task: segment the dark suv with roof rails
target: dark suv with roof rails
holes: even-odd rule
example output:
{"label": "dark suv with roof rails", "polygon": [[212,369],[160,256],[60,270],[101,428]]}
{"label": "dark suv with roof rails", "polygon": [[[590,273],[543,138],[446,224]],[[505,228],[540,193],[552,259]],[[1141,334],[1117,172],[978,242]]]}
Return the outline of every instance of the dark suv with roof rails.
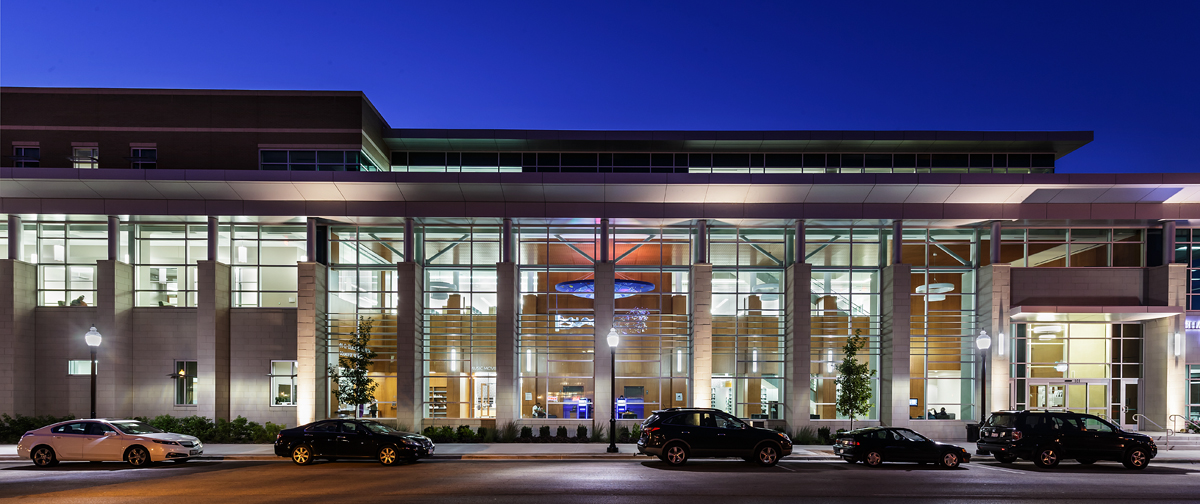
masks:
{"label": "dark suv with roof rails", "polygon": [[1069,412],[1035,411],[996,411],[981,425],[977,454],[984,455],[991,454],[1001,463],[1011,463],[1019,458],[1033,461],[1039,468],[1055,467],[1062,459],[1073,458],[1082,464],[1091,464],[1101,460],[1120,461],[1129,469],[1144,469],[1157,454],[1157,448],[1152,438],[1143,434],[1127,432],[1096,416]]}
{"label": "dark suv with roof rails", "polygon": [[671,465],[678,466],[695,457],[737,457],[747,461],[753,461],[763,466],[774,466],[780,458],[792,453],[791,439],[785,434],[768,429],[752,427],[741,420],[718,409],[698,408],[671,408],[656,411],[642,423],[642,433],[637,443],[639,452],[651,456],[655,456]]}

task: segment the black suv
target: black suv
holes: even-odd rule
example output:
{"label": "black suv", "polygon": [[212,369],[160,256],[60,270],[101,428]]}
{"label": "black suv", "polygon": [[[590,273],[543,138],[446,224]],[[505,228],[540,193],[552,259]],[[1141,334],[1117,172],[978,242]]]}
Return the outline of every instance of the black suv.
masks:
{"label": "black suv", "polygon": [[324,420],[281,431],[274,445],[275,455],[291,458],[296,464],[305,465],[312,463],[315,458],[323,458],[331,461],[341,458],[373,458],[385,465],[393,465],[401,461],[415,461],[419,458],[432,455],[435,448],[433,442],[426,437],[418,434],[402,432],[386,425],[370,420],[339,419],[335,420]]}
{"label": "black suv", "polygon": [[1033,461],[1038,467],[1052,468],[1065,458],[1073,458],[1082,464],[1091,464],[1101,460],[1120,461],[1129,469],[1144,469],[1157,454],[1157,448],[1152,438],[1142,434],[1127,432],[1096,416],[1066,412],[1034,411],[996,411],[981,426],[977,453],[983,455],[992,454],[1000,463],[1011,463],[1020,458]]}
{"label": "black suv", "polygon": [[642,433],[637,443],[639,452],[657,457],[671,465],[683,465],[691,457],[738,457],[748,461],[754,461],[763,466],[774,466],[781,457],[792,453],[792,443],[786,434],[767,429],[753,427],[721,410],[700,408],[672,408],[655,412],[642,423]]}

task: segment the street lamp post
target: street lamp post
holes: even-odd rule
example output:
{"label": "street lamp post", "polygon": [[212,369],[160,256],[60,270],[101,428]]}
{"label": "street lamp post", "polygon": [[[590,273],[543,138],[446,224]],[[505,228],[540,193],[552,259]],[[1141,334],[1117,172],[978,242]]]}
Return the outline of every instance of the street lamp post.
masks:
{"label": "street lamp post", "polygon": [[618,346],[620,338],[618,333],[616,327],[612,327],[607,337],[607,342],[610,348],[610,368],[611,372],[610,383],[610,407],[612,408],[610,422],[610,444],[607,449],[607,453],[618,453],[619,450],[615,443],[616,435],[616,405],[615,382],[616,378],[615,361],[615,353]]}
{"label": "street lamp post", "polygon": [[981,375],[981,411],[980,415],[981,421],[986,420],[986,416],[988,412],[987,380],[987,370],[988,350],[991,345],[991,338],[986,332],[986,330],[982,330],[976,340],[977,349],[981,350],[982,356],[981,362],[982,366]]}
{"label": "street lamp post", "polygon": [[93,325],[85,335],[85,343],[89,346],[91,358],[90,365],[91,370],[90,401],[90,418],[96,418],[96,392],[97,360],[96,355],[97,349],[102,340],[101,334],[97,330]]}

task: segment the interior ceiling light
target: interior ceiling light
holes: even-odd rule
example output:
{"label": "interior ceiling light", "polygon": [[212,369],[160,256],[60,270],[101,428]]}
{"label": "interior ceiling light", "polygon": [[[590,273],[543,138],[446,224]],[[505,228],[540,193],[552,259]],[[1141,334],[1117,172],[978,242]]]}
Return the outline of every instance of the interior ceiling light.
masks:
{"label": "interior ceiling light", "polygon": [[942,301],[946,299],[945,293],[950,292],[954,290],[954,285],[950,283],[933,283],[931,284],[918,286],[915,290],[916,293],[924,294],[928,294],[927,299],[930,302]]}
{"label": "interior ceiling light", "polygon": [[[615,279],[614,298],[623,298],[650,291],[654,289],[655,285],[649,282],[633,280]],[[570,293],[578,297],[585,298],[594,298],[595,286],[595,280],[577,280],[575,281],[561,282],[555,285],[555,290],[558,292]]]}

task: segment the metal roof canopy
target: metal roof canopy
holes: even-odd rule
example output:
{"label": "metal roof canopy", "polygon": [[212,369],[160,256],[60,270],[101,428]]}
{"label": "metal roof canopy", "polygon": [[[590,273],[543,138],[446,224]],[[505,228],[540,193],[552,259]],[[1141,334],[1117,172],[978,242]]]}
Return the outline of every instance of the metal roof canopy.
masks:
{"label": "metal roof canopy", "polygon": [[1015,322],[1107,322],[1111,323],[1132,322],[1138,322],[1182,315],[1186,312],[1183,307],[1160,306],[1016,306],[1009,310],[1009,318]]}

